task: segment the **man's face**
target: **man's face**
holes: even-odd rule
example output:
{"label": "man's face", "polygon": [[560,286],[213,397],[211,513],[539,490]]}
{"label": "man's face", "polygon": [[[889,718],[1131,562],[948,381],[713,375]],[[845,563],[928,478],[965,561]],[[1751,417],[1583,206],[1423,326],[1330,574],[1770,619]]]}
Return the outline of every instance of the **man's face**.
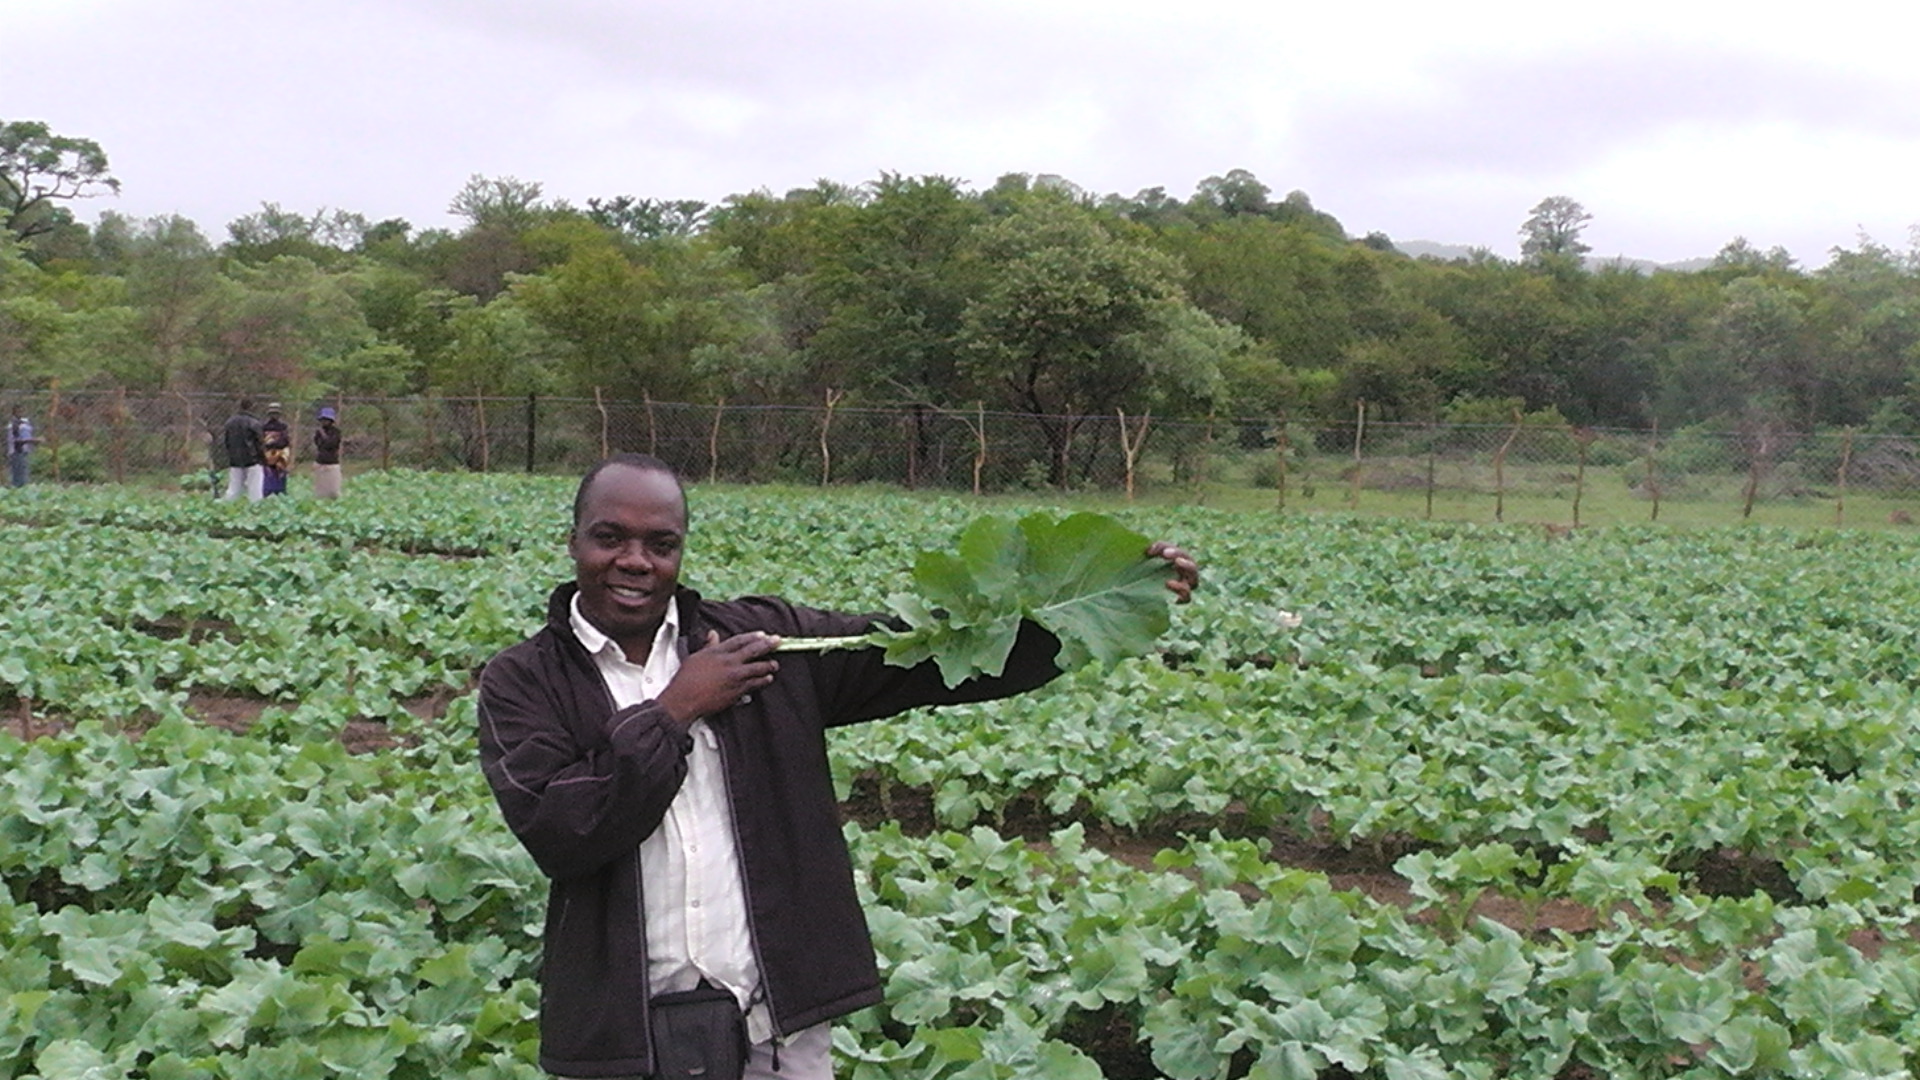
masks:
{"label": "man's face", "polygon": [[622,646],[629,658],[645,658],[676,586],[686,534],[685,497],[671,475],[617,464],[602,471],[592,483],[569,540],[569,552],[575,563],[581,611],[590,622]]}

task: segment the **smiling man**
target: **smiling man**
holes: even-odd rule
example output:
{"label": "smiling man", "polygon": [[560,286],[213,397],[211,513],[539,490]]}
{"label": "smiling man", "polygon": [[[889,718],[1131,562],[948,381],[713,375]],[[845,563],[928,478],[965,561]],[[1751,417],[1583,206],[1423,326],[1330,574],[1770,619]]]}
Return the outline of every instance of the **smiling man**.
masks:
{"label": "smiling man", "polygon": [[[1055,677],[1056,638],[1035,624],[1024,625],[1003,675],[946,688],[933,662],[906,669],[884,665],[879,648],[774,657],[781,637],[864,634],[876,617],[807,609],[772,596],[710,601],[677,582],[689,527],[684,492],[669,467],[645,455],[618,455],[590,469],[576,493],[569,543],[576,579],[552,592],[544,629],[493,658],[482,674],[478,714],[482,765],[508,823],[551,880],[542,974],[541,1065],[559,1077],[659,1076],[690,1056],[702,1075],[830,1079],[831,1019],[881,1000],[881,984],[857,895],[827,760],[825,730],[922,706],[992,699],[1033,689]],[[1184,602],[1199,579],[1196,564],[1180,548],[1157,542],[1148,553],[1167,560],[1174,573],[1169,585]],[[728,1060],[737,1042],[745,1064]]]}

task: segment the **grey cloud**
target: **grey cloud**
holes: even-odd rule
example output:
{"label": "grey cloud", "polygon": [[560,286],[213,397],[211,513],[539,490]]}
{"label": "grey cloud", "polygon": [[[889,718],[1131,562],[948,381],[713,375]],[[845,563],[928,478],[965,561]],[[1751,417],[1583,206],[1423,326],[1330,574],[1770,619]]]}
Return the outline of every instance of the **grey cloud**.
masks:
{"label": "grey cloud", "polygon": [[1627,55],[1592,53],[1552,56],[1505,64],[1479,57],[1470,66],[1438,74],[1436,90],[1421,101],[1358,105],[1324,101],[1302,123],[1303,150],[1335,172],[1390,163],[1395,171],[1536,172],[1566,169],[1682,123],[1712,127],[1779,121],[1827,131],[1859,129],[1908,139],[1920,134],[1920,104],[1909,86],[1893,86],[1854,74],[1742,55],[1679,51],[1669,46]]}

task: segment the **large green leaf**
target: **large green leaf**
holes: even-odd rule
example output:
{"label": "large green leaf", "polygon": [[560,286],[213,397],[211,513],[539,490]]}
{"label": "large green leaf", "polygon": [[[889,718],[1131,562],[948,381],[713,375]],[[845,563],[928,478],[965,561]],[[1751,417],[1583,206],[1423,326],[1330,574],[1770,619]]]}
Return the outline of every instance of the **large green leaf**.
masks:
{"label": "large green leaf", "polygon": [[909,625],[907,631],[880,631],[876,637],[886,645],[888,662],[907,667],[934,658],[950,687],[977,675],[1000,675],[1024,618],[1053,631],[1062,644],[1056,661],[1064,671],[1096,663],[1106,666],[1148,652],[1169,624],[1166,564],[1146,556],[1147,539],[1103,515],[1081,512],[1057,521],[1046,513],[1035,513],[1015,522],[992,516],[977,519],[963,532],[954,552],[923,552],[916,561],[912,578],[918,592],[890,597],[890,608]]}

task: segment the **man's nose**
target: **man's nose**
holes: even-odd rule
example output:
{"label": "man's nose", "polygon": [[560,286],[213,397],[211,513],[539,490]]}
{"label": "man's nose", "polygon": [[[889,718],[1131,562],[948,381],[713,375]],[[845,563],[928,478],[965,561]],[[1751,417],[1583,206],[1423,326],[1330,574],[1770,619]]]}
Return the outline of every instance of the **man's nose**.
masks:
{"label": "man's nose", "polygon": [[622,544],[616,556],[616,563],[623,569],[633,572],[651,572],[653,562],[644,542],[639,540],[633,540]]}

